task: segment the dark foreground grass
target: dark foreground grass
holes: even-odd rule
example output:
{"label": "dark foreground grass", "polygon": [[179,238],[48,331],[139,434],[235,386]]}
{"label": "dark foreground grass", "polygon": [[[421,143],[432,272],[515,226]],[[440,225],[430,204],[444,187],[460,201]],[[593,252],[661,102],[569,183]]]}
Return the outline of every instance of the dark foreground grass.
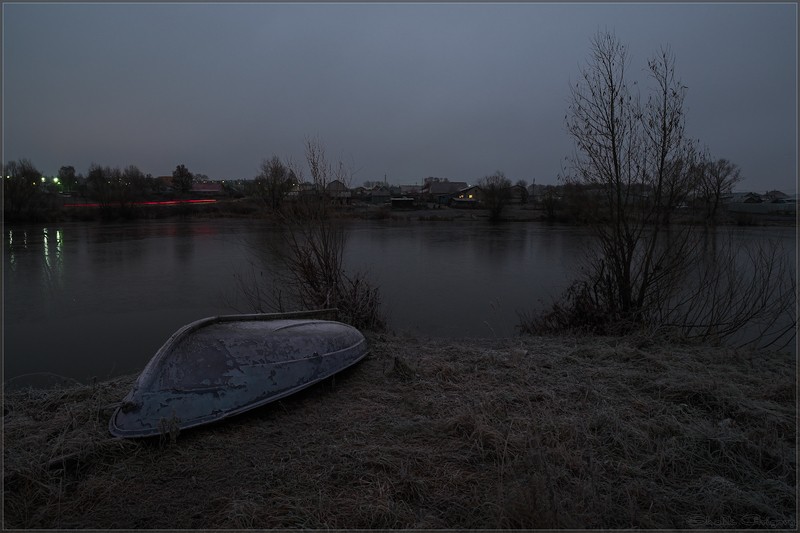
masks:
{"label": "dark foreground grass", "polygon": [[528,338],[486,341],[426,341],[384,337],[371,338],[372,354],[359,365],[296,396],[219,424],[153,440],[114,440],[106,431],[113,404],[126,393],[134,377],[67,389],[8,392],[4,399],[4,527],[9,528],[608,528],[794,528],[796,522],[795,361],[790,356],[691,346],[654,344],[633,338],[563,339]]}

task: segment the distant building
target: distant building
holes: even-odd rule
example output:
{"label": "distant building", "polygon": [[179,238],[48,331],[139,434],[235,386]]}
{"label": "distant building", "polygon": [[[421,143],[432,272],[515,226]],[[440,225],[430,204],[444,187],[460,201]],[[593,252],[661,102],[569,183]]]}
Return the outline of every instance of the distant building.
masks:
{"label": "distant building", "polygon": [[451,199],[450,204],[452,207],[461,208],[477,208],[485,199],[483,190],[478,186],[470,186],[462,189]]}
{"label": "distant building", "polygon": [[767,192],[763,197],[764,201],[772,202],[776,200],[784,199],[789,196],[781,191],[776,190],[772,190]]}
{"label": "distant building", "polygon": [[405,195],[409,196],[418,195],[421,193],[421,187],[418,185],[400,185],[400,194],[405,196]]}
{"label": "distant building", "polygon": [[345,203],[349,204],[352,196],[351,192],[343,182],[339,180],[334,180],[326,185],[325,190],[326,194],[331,198],[340,203],[345,204]]}
{"label": "distant building", "polygon": [[223,188],[221,182],[208,182],[198,183],[194,182],[192,186],[191,192],[194,193],[204,195],[218,195],[223,193]]}
{"label": "distant building", "polygon": [[735,192],[721,198],[724,203],[760,203],[763,201],[760,195],[756,193],[750,192]]}
{"label": "distant building", "polygon": [[390,201],[391,195],[390,190],[386,187],[376,187],[372,189],[367,191],[369,202],[372,204],[382,205]]}
{"label": "distant building", "polygon": [[368,197],[368,191],[364,186],[359,186],[351,189],[351,195],[353,199],[362,200],[366,200]]}
{"label": "distant building", "polygon": [[443,205],[447,205],[453,197],[457,195],[462,190],[468,187],[467,182],[434,181],[426,182],[421,191],[422,196],[428,201]]}

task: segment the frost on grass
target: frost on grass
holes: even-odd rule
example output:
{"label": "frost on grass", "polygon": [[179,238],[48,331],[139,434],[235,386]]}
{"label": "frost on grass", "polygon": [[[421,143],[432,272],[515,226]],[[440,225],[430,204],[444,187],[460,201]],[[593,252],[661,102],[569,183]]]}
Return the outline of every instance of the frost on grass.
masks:
{"label": "frost on grass", "polygon": [[795,360],[784,354],[687,345],[661,345],[637,338],[525,338],[504,340],[434,341],[378,336],[371,338],[372,354],[357,366],[298,395],[219,424],[182,432],[177,439],[115,440],[106,432],[111,405],[123,397],[133,378],[61,390],[6,392],[4,424],[4,526],[44,528],[553,528],[678,528],[723,525],[730,528],[795,526]]}

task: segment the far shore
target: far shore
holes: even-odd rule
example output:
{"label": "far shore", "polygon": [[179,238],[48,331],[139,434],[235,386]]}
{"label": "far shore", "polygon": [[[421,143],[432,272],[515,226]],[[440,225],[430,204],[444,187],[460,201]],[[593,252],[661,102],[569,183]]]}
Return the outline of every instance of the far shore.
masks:
{"label": "far shore", "polygon": [[[5,220],[5,224],[22,223],[79,221],[130,221],[156,219],[189,218],[236,218],[280,220],[280,216],[272,212],[259,200],[252,198],[207,198],[203,199],[178,199],[171,202],[145,203],[155,205],[133,205],[122,208],[113,205],[103,208],[86,200],[73,200],[65,207],[37,212],[26,218],[18,220]],[[459,222],[490,221],[490,213],[488,209],[477,207],[453,207],[426,202],[410,208],[356,202],[352,204],[340,206],[336,216],[355,219],[435,222]],[[548,215],[543,206],[536,203],[510,204],[504,208],[497,222],[532,222],[559,223],[581,226],[588,225],[578,214],[560,210]],[[729,212],[722,215],[716,224],[720,226],[797,226],[797,213],[778,213],[766,214]],[[699,213],[676,213],[671,221],[676,224],[703,224]]]}
{"label": "far shore", "polygon": [[216,424],[145,440],[117,440],[108,433],[108,419],[137,376],[132,375],[86,385],[4,391],[4,528],[108,529],[287,528],[673,528],[794,529],[796,525],[796,361],[790,354],[670,342],[642,337],[519,337],[504,339],[434,339],[368,334],[371,354],[355,367],[291,397]]}

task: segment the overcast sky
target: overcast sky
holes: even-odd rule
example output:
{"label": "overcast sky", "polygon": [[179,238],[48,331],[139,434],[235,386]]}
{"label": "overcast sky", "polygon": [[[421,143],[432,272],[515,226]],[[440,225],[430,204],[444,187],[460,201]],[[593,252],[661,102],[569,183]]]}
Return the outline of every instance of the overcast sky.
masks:
{"label": "overcast sky", "polygon": [[573,145],[564,128],[569,88],[589,56],[590,40],[598,30],[612,30],[631,50],[631,73],[641,75],[649,57],[665,44],[676,54],[678,75],[687,87],[687,130],[717,158],[728,158],[740,166],[744,180],[739,190],[797,190],[797,7],[794,3],[772,4],[453,4],[45,4],[3,3],[3,161],[29,158],[44,174],[56,174],[63,164],[85,174],[91,162],[122,167],[133,163],[152,175],[169,175],[178,163],[214,179],[254,177],[262,160],[273,155],[302,159],[304,138],[317,137],[326,145],[329,158],[341,158],[357,170],[353,185],[386,177],[393,184],[414,184],[431,175],[472,183],[500,169],[511,179],[553,185]]}

